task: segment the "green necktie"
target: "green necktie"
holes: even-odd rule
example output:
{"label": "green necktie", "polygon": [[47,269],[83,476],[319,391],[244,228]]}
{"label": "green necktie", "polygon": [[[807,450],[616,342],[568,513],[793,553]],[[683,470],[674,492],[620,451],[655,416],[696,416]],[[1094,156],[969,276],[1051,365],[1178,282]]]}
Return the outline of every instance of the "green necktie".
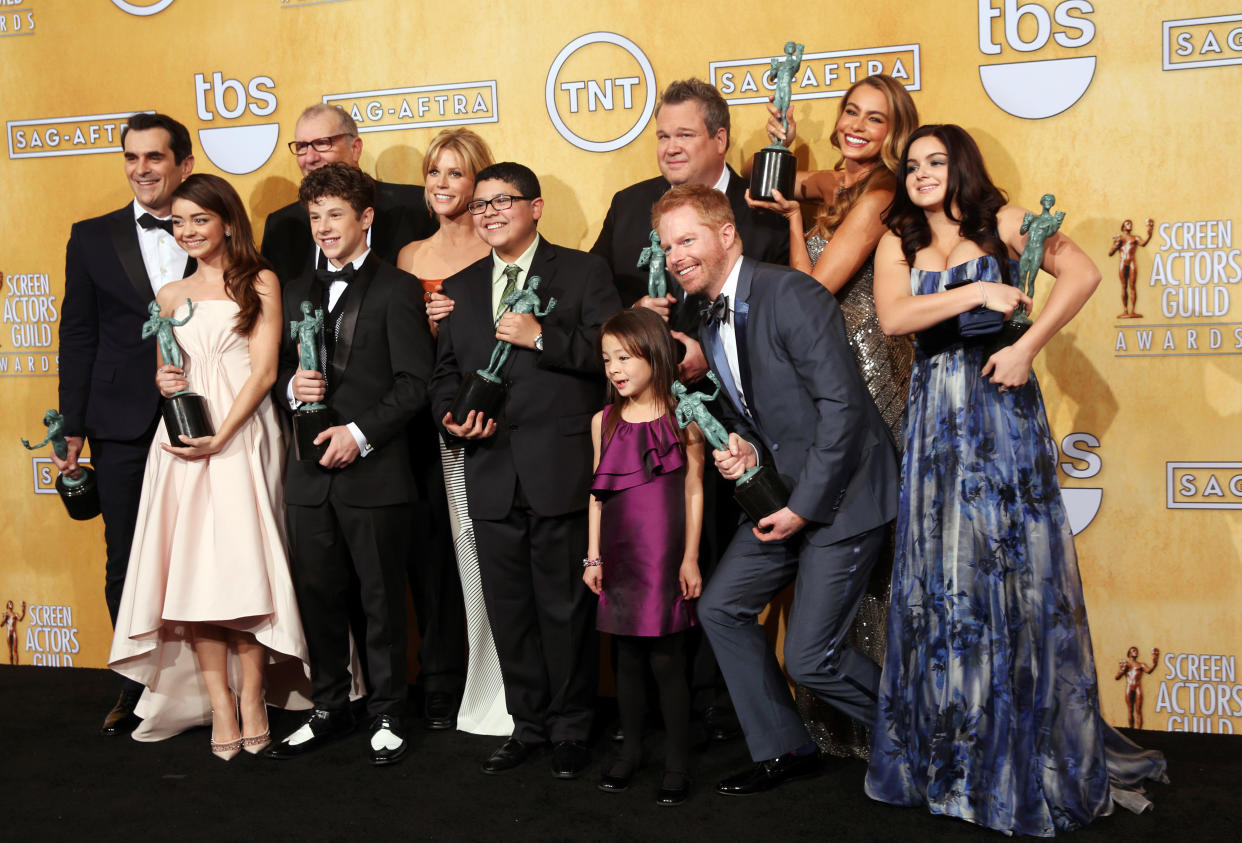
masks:
{"label": "green necktie", "polygon": [[501,296],[500,302],[497,307],[495,316],[498,321],[506,309],[505,300],[513,293],[516,288],[518,278],[521,272],[521,268],[515,264],[511,264],[506,266],[503,272],[505,276],[508,280]]}

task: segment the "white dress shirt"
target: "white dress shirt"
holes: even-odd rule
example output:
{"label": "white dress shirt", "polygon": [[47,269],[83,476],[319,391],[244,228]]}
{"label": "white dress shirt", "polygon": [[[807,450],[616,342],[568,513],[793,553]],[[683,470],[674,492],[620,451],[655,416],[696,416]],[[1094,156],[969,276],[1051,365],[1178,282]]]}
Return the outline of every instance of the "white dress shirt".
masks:
{"label": "white dress shirt", "polygon": [[179,280],[183,277],[188,256],[171,234],[158,227],[145,229],[138,222],[138,218],[148,213],[135,199],[132,204],[141,255],[153,291],[156,295],[164,285],[173,281]]}

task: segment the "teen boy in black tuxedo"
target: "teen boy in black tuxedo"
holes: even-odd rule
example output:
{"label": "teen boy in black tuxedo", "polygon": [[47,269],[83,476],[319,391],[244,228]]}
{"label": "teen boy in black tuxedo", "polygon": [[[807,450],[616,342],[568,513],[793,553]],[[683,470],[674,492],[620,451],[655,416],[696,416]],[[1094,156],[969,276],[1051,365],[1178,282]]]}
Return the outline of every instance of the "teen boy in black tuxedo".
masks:
{"label": "teen boy in black tuxedo", "polygon": [[314,239],[328,259],[328,268],[287,283],[283,297],[286,323],[301,320],[303,300],[323,309],[327,376],[301,369],[297,345],[285,334],[276,388],[286,408],[314,401],[325,401],[338,423],[318,435],[316,444],[327,443],[326,451],[318,463],[297,460],[290,441],[286,490],[292,571],[309,648],[314,709],[298,729],[267,751],[268,757],[283,759],[297,756],[352,731],[355,722],[349,707],[350,663],[348,592],[352,574],[356,575],[366,622],[365,647],[369,671],[370,756],[374,765],[392,764],[405,754],[406,661],[405,562],[409,539],[409,504],[415,492],[405,427],[426,402],[433,348],[416,279],[377,258],[367,246],[366,232],[373,219],[374,182],[358,168],[336,162],[307,174],[300,189]]}

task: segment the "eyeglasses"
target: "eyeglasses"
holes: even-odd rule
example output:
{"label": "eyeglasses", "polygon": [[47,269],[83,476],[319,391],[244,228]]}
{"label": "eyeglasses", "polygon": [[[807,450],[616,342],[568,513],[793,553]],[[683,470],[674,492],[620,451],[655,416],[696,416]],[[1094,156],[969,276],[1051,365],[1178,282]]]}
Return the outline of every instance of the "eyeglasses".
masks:
{"label": "eyeglasses", "polygon": [[319,152],[324,152],[329,151],[338,140],[345,137],[353,137],[353,133],[340,133],[335,135],[313,139],[309,141],[293,141],[289,142],[288,147],[295,156],[300,156],[305,154],[309,148],[313,148]]}
{"label": "eyeglasses", "polygon": [[510,208],[515,200],[530,201],[535,197],[501,194],[487,200],[477,199],[468,203],[466,207],[472,215],[482,215],[489,205],[498,212]]}

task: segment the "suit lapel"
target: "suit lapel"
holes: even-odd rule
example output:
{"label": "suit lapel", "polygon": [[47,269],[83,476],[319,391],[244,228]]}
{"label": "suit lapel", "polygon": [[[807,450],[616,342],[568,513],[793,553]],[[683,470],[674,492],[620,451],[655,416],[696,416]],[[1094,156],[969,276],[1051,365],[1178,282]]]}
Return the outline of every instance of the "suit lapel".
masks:
{"label": "suit lapel", "polygon": [[732,304],[734,313],[734,329],[736,338],[739,372],[743,391],[749,399],[750,412],[756,423],[760,424],[752,385],[748,333],[749,302],[755,266],[753,261],[746,258],[742,259],[735,299]]}
{"label": "suit lapel", "polygon": [[149,302],[155,298],[150,279],[143,261],[132,211],[132,205],[129,205],[108,217],[108,231],[119,260],[132,287],[136,293],[144,309]]}
{"label": "suit lapel", "polygon": [[346,369],[352,348],[358,316],[368,289],[375,276],[377,268],[377,259],[372,252],[367,258],[349,286],[339,329],[336,335],[332,363],[332,371],[329,382],[340,383]]}

